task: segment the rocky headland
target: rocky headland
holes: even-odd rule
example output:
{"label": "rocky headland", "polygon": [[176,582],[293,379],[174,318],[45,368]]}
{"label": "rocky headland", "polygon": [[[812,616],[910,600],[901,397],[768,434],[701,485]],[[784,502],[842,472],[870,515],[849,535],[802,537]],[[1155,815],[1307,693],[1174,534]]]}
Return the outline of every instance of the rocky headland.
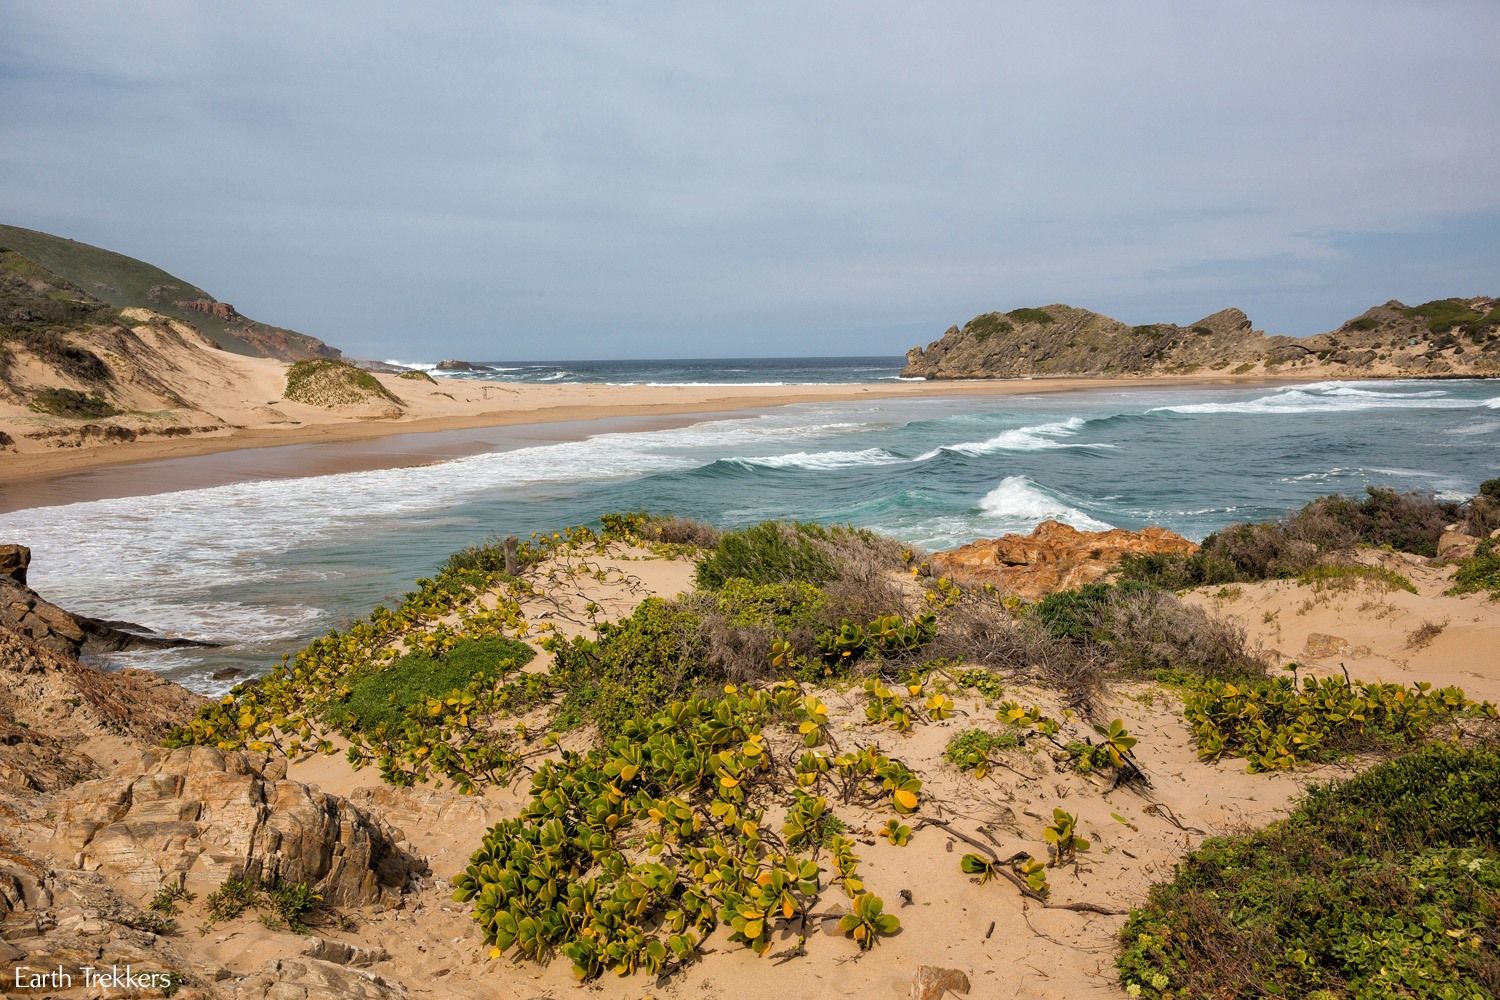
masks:
{"label": "rocky headland", "polygon": [[909,350],[903,376],[931,379],[1017,378],[1043,376],[1087,376],[1218,375],[1346,378],[1500,376],[1500,310],[1494,297],[1442,299],[1412,307],[1394,300],[1372,308],[1327,333],[1301,338],[1268,335],[1254,328],[1249,318],[1238,309],[1225,309],[1186,326],[1164,323],[1132,326],[1094,311],[1061,304],[980,315],[926,346]]}

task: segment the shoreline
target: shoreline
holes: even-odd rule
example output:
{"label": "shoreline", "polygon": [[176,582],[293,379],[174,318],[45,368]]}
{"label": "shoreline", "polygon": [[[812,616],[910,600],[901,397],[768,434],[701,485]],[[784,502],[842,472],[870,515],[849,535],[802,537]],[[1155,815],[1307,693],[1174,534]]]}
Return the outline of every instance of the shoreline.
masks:
{"label": "shoreline", "polygon": [[272,478],[293,478],[429,465],[495,449],[498,442],[477,437],[488,430],[507,431],[503,450],[528,444],[581,440],[599,432],[668,429],[734,413],[751,414],[804,403],[991,396],[998,398],[1074,392],[1166,389],[1267,388],[1328,380],[1326,373],[1287,376],[1248,375],[1213,377],[1194,375],[1106,378],[1057,376],[1022,379],[929,380],[924,382],[800,384],[767,389],[763,386],[610,386],[591,383],[504,385],[475,381],[471,385],[505,389],[511,405],[504,409],[389,420],[337,416],[326,422],[243,428],[220,434],[135,441],[106,446],[6,455],[0,465],[0,513],[126,496],[147,495]]}

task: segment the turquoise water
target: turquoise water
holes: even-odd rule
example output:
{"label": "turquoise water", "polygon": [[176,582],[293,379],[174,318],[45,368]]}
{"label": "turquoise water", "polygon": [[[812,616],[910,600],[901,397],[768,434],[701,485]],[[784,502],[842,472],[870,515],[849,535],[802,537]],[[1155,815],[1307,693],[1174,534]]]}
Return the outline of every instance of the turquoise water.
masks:
{"label": "turquoise water", "polygon": [[213,653],[130,654],[117,660],[161,670],[204,690],[222,689],[206,673],[227,665],[256,672],[316,634],[399,594],[456,548],[485,538],[590,522],[606,510],[641,509],[698,517],[726,527],[774,517],[853,522],[932,549],[1031,527],[1049,517],[1087,528],[1160,524],[1197,538],[1230,522],[1273,517],[1318,495],[1380,484],[1460,498],[1500,471],[1500,382],[1412,381],[1234,389],[1090,391],[990,398],[974,397],[796,405],[759,415],[713,418],[675,429],[601,434],[579,441],[509,446],[428,466],[259,482],[25,510],[0,515],[0,537],[34,548],[34,586],[68,608],[228,644]]}

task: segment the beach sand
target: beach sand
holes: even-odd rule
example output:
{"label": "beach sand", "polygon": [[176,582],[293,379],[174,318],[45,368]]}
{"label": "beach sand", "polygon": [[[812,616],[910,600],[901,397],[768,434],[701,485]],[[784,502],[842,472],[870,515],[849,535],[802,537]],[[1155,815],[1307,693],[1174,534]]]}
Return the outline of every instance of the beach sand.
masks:
{"label": "beach sand", "polygon": [[[256,477],[255,462],[210,464],[152,467],[149,490],[132,490],[123,479],[101,493],[85,478],[71,478],[71,486],[21,490],[18,485],[53,480],[108,466],[147,463],[244,450],[340,444],[348,447],[285,451],[267,463],[266,475],[299,476],[427,463],[487,449],[484,439],[457,433],[492,428],[557,425],[562,433],[550,440],[576,439],[601,429],[580,422],[614,420],[616,430],[683,426],[702,416],[803,403],[962,396],[999,397],[1086,390],[1273,386],[1322,378],[1322,373],[1299,373],[1298,378],[1194,375],[1127,378],[1066,378],[750,386],[676,386],[572,384],[542,385],[439,378],[436,384],[381,374],[378,379],[404,403],[397,417],[368,406],[324,408],[282,400],[286,364],[219,353],[211,358],[214,370],[184,376],[182,396],[214,425],[182,436],[160,436],[148,429],[135,441],[95,441],[64,447],[24,436],[46,420],[17,407],[0,405],[0,430],[17,439],[15,450],[0,452],[0,509],[16,509],[37,503],[64,502],[132,492],[157,492]],[[388,446],[373,443],[395,436],[403,440]],[[132,427],[129,417],[108,422]]]}

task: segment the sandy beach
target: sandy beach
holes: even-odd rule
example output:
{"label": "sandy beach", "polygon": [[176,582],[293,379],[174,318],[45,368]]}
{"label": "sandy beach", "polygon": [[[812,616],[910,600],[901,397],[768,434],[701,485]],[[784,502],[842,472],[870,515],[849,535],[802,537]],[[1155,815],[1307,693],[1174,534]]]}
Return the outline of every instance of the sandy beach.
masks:
{"label": "sandy beach", "polygon": [[[573,384],[543,385],[448,379],[431,383],[382,375],[377,378],[403,402],[398,416],[364,407],[320,408],[279,399],[287,365],[271,360],[215,354],[215,370],[199,378],[206,391],[201,399],[183,395],[220,424],[179,436],[157,436],[148,423],[120,418],[122,426],[140,425],[141,435],[134,441],[90,441],[78,446],[63,447],[31,442],[23,436],[39,422],[20,408],[0,406],[0,428],[21,442],[16,451],[0,454],[0,485],[34,482],[108,466],[142,463],[250,449],[370,442],[389,437],[542,424],[556,425],[605,420],[647,422],[653,427],[687,423],[701,415],[760,410],[792,404],[878,399],[959,396],[1014,396],[1087,390],[1272,386],[1325,378],[1326,372],[1310,372],[1293,377],[1187,375],[1121,378],[1053,378],[754,386],[680,386]],[[414,447],[391,452],[350,450],[345,456],[322,450],[302,463],[280,468],[279,475],[306,475],[423,463],[447,457],[438,438],[430,455]],[[8,497],[0,502],[8,510],[23,505]]]}

